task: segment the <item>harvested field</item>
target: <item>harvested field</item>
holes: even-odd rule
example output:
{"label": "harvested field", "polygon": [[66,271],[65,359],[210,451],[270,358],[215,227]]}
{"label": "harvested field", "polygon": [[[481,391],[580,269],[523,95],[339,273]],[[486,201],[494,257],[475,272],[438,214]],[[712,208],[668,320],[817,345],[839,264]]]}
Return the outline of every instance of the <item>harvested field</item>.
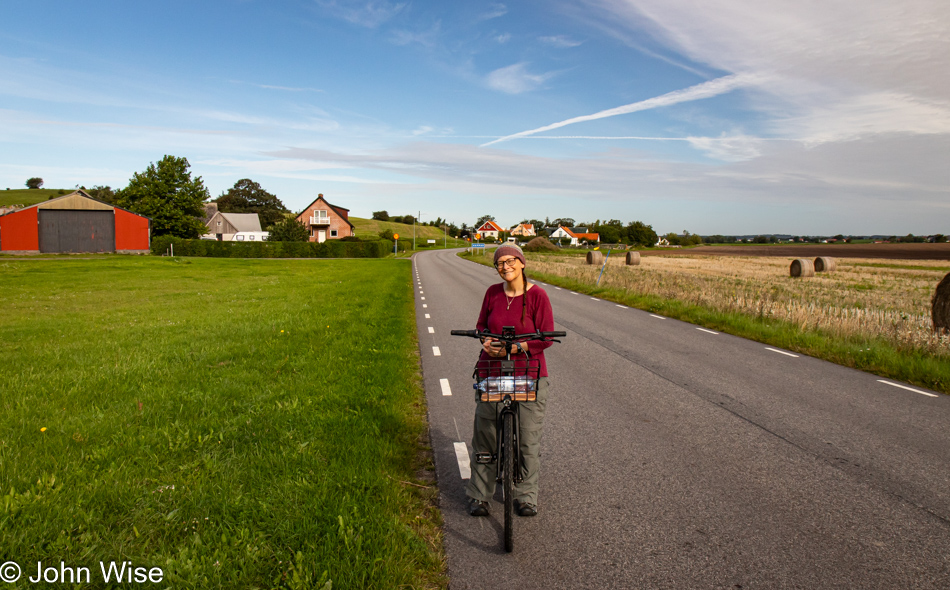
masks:
{"label": "harvested field", "polygon": [[[838,258],[837,271],[803,279],[789,277],[790,258],[776,257],[697,256],[697,250],[685,251],[681,255],[643,257],[639,267],[626,266],[622,257],[610,258],[600,285],[694,304],[713,309],[787,321],[805,330],[816,329],[835,336],[881,337],[898,347],[915,349],[950,359],[950,338],[933,333],[931,318],[931,298],[937,285],[950,268],[950,263],[943,260],[890,260],[883,263],[880,258],[840,258],[841,246],[832,246]],[[583,258],[529,254],[529,268],[536,272],[560,276],[593,285],[601,268],[587,265]],[[797,257],[805,254],[804,248],[790,247]],[[703,248],[704,254],[713,248]],[[746,252],[749,248],[734,248]]]}
{"label": "harvested field", "polygon": [[708,246],[678,250],[665,249],[661,250],[644,249],[640,251],[642,256],[693,256],[697,255],[710,256],[777,257],[794,258],[813,258],[819,256],[829,256],[837,258],[864,258],[908,260],[937,260],[950,261],[950,243],[883,243],[881,244],[811,244]]}

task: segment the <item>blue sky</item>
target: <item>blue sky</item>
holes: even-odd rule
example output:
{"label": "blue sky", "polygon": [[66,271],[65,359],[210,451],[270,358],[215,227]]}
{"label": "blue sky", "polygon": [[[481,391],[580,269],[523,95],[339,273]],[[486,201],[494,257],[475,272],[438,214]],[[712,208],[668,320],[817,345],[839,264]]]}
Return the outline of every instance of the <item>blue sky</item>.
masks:
{"label": "blue sky", "polygon": [[644,220],[661,233],[925,234],[950,231],[950,3],[943,0],[738,1],[624,0],[490,2],[474,1],[228,0],[82,3],[33,0],[0,8],[0,187],[22,188],[28,176],[41,176],[49,188],[102,184],[123,188],[133,174],[168,154],[186,157],[215,197],[244,177],[253,179],[298,211],[320,194],[363,218],[378,210],[469,223],[486,213],[508,226],[527,218]]}

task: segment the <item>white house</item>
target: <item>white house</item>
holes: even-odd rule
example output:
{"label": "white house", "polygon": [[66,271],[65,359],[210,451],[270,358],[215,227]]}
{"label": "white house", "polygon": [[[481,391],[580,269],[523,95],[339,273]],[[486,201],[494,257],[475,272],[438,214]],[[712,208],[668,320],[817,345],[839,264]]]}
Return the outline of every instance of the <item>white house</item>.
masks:
{"label": "white house", "polygon": [[490,237],[496,239],[498,238],[500,232],[504,231],[495,221],[488,220],[475,230],[477,234],[480,234],[482,240]]}

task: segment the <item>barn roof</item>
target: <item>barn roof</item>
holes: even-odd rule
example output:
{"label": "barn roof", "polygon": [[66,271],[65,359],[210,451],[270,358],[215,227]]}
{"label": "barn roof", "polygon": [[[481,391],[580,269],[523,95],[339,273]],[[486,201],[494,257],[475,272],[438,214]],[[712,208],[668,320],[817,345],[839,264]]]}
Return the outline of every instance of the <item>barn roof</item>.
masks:
{"label": "barn roof", "polygon": [[239,232],[258,232],[262,231],[258,214],[256,213],[230,213],[218,212],[218,215],[224,218]]}

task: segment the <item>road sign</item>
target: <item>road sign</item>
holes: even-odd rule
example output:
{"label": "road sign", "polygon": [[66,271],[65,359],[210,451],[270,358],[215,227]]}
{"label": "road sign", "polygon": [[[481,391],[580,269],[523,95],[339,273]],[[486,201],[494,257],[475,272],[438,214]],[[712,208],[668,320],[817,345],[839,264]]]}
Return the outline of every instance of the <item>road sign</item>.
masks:
{"label": "road sign", "polygon": [[470,245],[473,248],[485,248],[485,244],[479,243],[474,243]]}
{"label": "road sign", "polygon": [[394,234],[394,239],[398,240],[399,236],[398,234]]}
{"label": "road sign", "polygon": [[436,243],[436,240],[432,239],[427,239],[427,243],[429,244],[433,244]]}

